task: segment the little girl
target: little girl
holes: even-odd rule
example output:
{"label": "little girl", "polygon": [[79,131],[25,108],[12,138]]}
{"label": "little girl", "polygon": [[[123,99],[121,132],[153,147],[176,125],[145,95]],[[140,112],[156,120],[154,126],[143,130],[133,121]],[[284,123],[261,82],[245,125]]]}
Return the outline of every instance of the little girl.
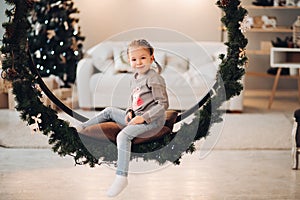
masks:
{"label": "little girl", "polygon": [[[114,181],[107,192],[108,197],[113,197],[119,194],[128,184],[127,178],[131,151],[131,143],[132,139],[144,133],[149,132],[157,133],[162,128],[165,122],[165,112],[168,107],[168,98],[164,79],[159,74],[161,71],[161,66],[155,61],[153,48],[145,39],[131,41],[128,47],[127,52],[129,62],[134,71],[133,77],[131,81],[131,93],[127,110],[122,110],[118,108],[108,107],[100,112],[98,115],[77,127],[78,132],[87,127],[96,124],[107,121],[114,121],[124,127],[117,136],[116,143],[117,141],[118,154],[116,176]],[[158,73],[150,67],[154,61],[158,68]]]}

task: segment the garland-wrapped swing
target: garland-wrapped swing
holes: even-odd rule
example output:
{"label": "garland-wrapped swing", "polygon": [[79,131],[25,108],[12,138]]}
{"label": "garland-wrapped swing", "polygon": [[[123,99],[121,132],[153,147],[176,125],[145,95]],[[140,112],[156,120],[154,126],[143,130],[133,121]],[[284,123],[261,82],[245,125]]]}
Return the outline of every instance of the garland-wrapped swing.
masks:
{"label": "garland-wrapped swing", "polygon": [[[69,122],[64,121],[57,116],[57,112],[46,106],[41,102],[42,94],[40,89],[65,112],[71,116],[81,121],[87,120],[87,118],[71,110],[56,98],[46,86],[42,80],[31,58],[31,55],[28,49],[27,36],[31,25],[28,20],[29,12],[33,6],[34,0],[11,0],[7,3],[14,5],[14,9],[5,11],[10,20],[2,25],[6,30],[3,38],[3,45],[0,50],[4,56],[2,77],[11,82],[13,87],[13,94],[15,94],[17,103],[16,109],[20,112],[20,117],[30,125],[34,124],[38,122],[38,129],[45,135],[49,137],[49,142],[52,146],[53,151],[62,156],[71,155],[74,159],[76,164],[88,164],[92,167],[98,164],[115,162],[117,153],[116,145],[108,140],[97,140],[78,133],[74,127],[70,127]],[[176,133],[168,134],[164,134],[151,140],[138,142],[132,146],[132,158],[141,158],[144,160],[154,160],[161,164],[169,161],[179,165],[181,156],[185,153],[193,153],[195,150],[195,142],[209,134],[209,129],[212,124],[222,121],[220,107],[224,101],[228,100],[235,95],[239,95],[243,87],[240,81],[245,72],[244,67],[247,60],[245,53],[245,48],[248,42],[243,33],[247,28],[245,19],[247,12],[240,4],[240,0],[219,0],[215,3],[225,13],[221,20],[227,30],[228,36],[228,41],[224,43],[228,46],[226,56],[222,54],[218,56],[221,61],[214,86],[210,90],[203,99],[199,100],[193,107],[174,118],[174,113],[171,121],[167,120],[166,125],[172,132],[173,124],[182,120],[193,113],[196,116],[190,124],[184,123]],[[35,116],[39,116],[40,120],[36,120]],[[89,144],[88,148],[85,143]]]}

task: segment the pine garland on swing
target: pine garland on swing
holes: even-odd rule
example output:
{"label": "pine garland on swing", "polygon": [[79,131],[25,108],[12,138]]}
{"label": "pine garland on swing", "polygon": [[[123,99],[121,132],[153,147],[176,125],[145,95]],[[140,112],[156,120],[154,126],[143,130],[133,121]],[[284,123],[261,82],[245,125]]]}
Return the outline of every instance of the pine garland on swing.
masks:
{"label": "pine garland on swing", "polygon": [[[11,18],[10,22],[3,25],[6,30],[3,40],[3,45],[0,50],[5,56],[3,63],[3,68],[2,77],[12,82],[13,88],[13,92],[16,96],[17,105],[16,109],[21,113],[20,117],[30,125],[36,123],[32,117],[42,113],[40,123],[38,123],[40,132],[49,137],[49,144],[53,145],[53,150],[62,156],[71,155],[74,159],[76,164],[89,164],[92,168],[97,164],[101,164],[107,162],[114,162],[116,159],[116,151],[115,138],[120,129],[114,122],[107,122],[87,129],[85,134],[78,134],[75,128],[69,126],[69,123],[58,118],[56,111],[44,105],[40,100],[41,92],[35,85],[39,85],[52,101],[65,112],[80,121],[86,121],[87,118],[71,110],[56,98],[46,86],[38,74],[31,57],[27,44],[27,32],[30,27],[27,17],[32,5],[32,1],[28,0],[26,1],[7,1],[11,4],[15,4],[15,9],[7,12]],[[228,46],[226,57],[224,54],[220,55],[221,62],[214,86],[205,96],[190,109],[180,114],[174,111],[167,111],[167,117],[165,125],[159,133],[151,137],[142,137],[133,139],[132,153],[132,158],[138,157],[147,160],[154,160],[161,164],[169,161],[179,165],[181,157],[184,153],[191,153],[195,151],[194,142],[208,135],[210,126],[215,123],[222,121],[222,110],[219,109],[223,102],[240,93],[243,87],[239,81],[245,73],[244,66],[247,60],[245,53],[245,48],[247,44],[247,40],[243,34],[245,30],[245,18],[247,11],[241,6],[239,0],[219,0],[216,4],[225,14],[221,20],[228,32],[228,42],[224,43]],[[190,124],[183,123],[177,131],[173,132],[173,124],[181,121],[192,114],[195,116],[193,120]],[[216,106],[211,106],[213,101]]]}

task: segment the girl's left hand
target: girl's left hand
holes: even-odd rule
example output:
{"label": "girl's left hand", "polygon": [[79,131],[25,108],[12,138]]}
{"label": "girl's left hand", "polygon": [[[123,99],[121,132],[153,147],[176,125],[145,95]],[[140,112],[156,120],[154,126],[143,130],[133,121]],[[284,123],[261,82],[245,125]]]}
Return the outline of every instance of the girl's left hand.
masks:
{"label": "girl's left hand", "polygon": [[132,119],[131,120],[128,124],[129,125],[141,124],[145,122],[144,118],[141,116],[137,116]]}

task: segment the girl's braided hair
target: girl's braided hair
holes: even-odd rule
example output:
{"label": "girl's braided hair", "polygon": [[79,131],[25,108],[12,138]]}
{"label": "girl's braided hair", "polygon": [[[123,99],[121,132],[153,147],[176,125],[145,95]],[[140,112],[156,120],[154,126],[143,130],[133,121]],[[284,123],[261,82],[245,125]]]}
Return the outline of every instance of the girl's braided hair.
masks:
{"label": "girl's braided hair", "polygon": [[[149,50],[150,54],[150,56],[152,56],[154,52],[154,48],[152,46],[147,40],[143,39],[139,39],[137,40],[133,40],[128,46],[127,50],[127,54],[129,54],[129,49],[132,47],[142,47]],[[155,60],[155,59],[154,57],[154,61],[157,67],[159,75],[161,73],[162,69],[161,65]]]}

